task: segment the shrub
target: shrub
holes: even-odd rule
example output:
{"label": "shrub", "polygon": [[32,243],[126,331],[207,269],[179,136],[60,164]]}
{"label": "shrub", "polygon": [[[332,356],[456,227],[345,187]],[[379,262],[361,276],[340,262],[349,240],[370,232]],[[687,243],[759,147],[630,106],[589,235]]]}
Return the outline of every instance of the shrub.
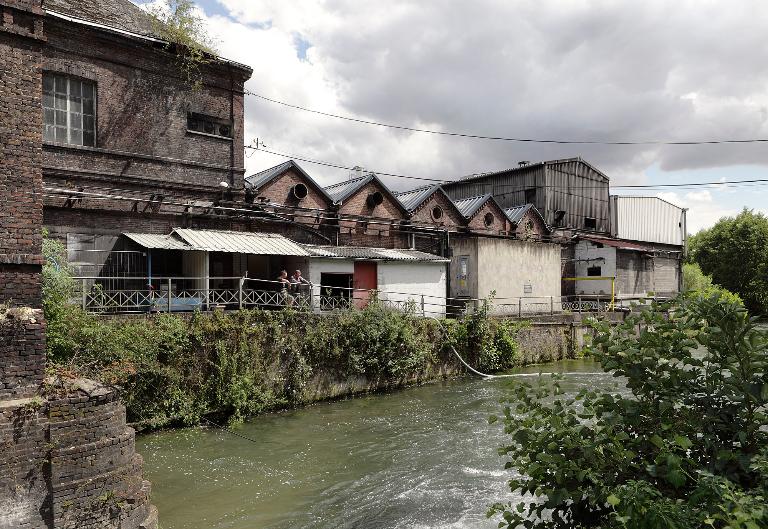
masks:
{"label": "shrub", "polygon": [[502,514],[501,526],[535,528],[597,527],[652,528],[755,528],[768,526],[768,417],[768,332],[757,327],[742,305],[716,294],[670,305],[654,303],[648,311],[629,316],[623,324],[612,328],[606,323],[595,323],[595,337],[590,351],[605,369],[626,384],[628,393],[584,389],[575,398],[563,398],[558,379],[540,378],[537,385],[517,384],[501,419],[511,442],[500,450],[510,459],[505,466],[521,473],[509,482],[511,490],[524,496],[516,505],[494,505],[488,515]]}

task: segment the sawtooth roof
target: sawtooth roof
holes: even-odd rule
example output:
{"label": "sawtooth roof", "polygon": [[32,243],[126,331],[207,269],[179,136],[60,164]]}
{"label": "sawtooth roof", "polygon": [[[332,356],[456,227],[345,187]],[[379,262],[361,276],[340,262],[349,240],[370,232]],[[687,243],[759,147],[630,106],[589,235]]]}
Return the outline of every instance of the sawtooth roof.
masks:
{"label": "sawtooth roof", "polygon": [[505,213],[511,222],[516,226],[528,211],[533,211],[542,221],[547,229],[550,229],[540,211],[532,204],[526,204],[524,205],[516,206],[504,209]]}
{"label": "sawtooth roof", "polygon": [[407,214],[408,212],[397,197],[379,178],[375,173],[369,173],[368,174],[325,187],[324,189],[332,199],[335,205],[339,205],[356,193],[360,189],[374,180],[382,189],[403,212]]}
{"label": "sawtooth roof", "polygon": [[474,216],[483,205],[490,200],[501,210],[504,211],[493,196],[490,193],[486,194],[453,201],[453,202],[465,218],[469,219]]}
{"label": "sawtooth roof", "polygon": [[332,196],[311,177],[308,173],[303,170],[300,165],[293,160],[289,160],[276,166],[264,170],[249,176],[244,177],[246,184],[256,191],[277,177],[290,170],[294,170],[298,173],[326,198],[331,203],[335,202]]}

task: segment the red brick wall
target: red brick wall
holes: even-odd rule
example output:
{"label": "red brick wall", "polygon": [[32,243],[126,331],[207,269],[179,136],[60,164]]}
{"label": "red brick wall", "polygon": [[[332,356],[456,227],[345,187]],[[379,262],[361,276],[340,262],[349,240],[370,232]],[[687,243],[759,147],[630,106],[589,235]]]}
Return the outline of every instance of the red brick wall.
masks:
{"label": "red brick wall", "polygon": [[[442,193],[436,192],[421,205],[417,210],[412,213],[411,221],[415,223],[423,223],[446,227],[450,229],[460,227],[465,225],[465,220],[455,208],[455,206]],[[435,221],[432,216],[432,210],[435,205],[442,207],[443,213],[443,218],[439,221]]]}
{"label": "red brick wall", "polygon": [[[243,84],[247,73],[225,65],[212,65],[204,69],[203,88],[194,90],[181,78],[173,56],[156,46],[130,40],[50,17],[45,20],[48,44],[44,49],[44,69],[95,81],[97,88],[97,148],[198,163],[199,165],[158,160],[128,158],[84,148],[46,148],[45,165],[65,168],[114,172],[157,180],[215,187],[223,180],[228,180],[228,170],[216,170],[208,166],[229,167],[234,144],[235,185],[242,188],[243,146]],[[231,111],[234,118],[234,140],[228,140],[187,132],[187,111],[229,119]]]}
{"label": "red brick wall", "polygon": [[[42,120],[41,111],[41,65],[42,27],[39,17],[30,12],[8,7],[8,2],[0,2],[2,13],[0,31],[0,70],[2,77],[0,84],[0,176],[0,288],[0,303],[11,301],[17,305],[40,306],[39,274],[41,262],[42,190],[41,157]],[[25,1],[9,3],[19,7],[40,9],[40,2]]]}
{"label": "red brick wall", "polygon": [[[493,202],[489,200],[475,214],[470,220],[468,225],[472,231],[493,234],[505,233],[511,230],[511,224],[502,210],[496,206]],[[491,213],[494,217],[494,223],[488,227],[485,226],[484,220],[486,213]]]}
{"label": "red brick wall", "polygon": [[[291,170],[289,170],[266,184],[256,191],[256,196],[261,197],[265,197],[276,203],[296,207],[312,209],[328,209],[330,205],[325,197],[310,183],[301,175]],[[298,182],[306,185],[308,192],[307,197],[299,201],[292,197],[291,190]]]}
{"label": "red brick wall", "polygon": [[[369,182],[350,197],[345,200],[338,210],[340,215],[349,215],[375,218],[367,221],[359,222],[352,220],[339,220],[339,240],[341,244],[350,245],[395,248],[408,247],[407,237],[400,234],[397,226],[407,218],[397,202],[392,199],[384,188],[375,182]],[[384,199],[382,204],[373,208],[369,207],[367,203],[368,196],[375,192],[382,192]]]}
{"label": "red brick wall", "polygon": [[[518,223],[515,232],[518,238],[529,238],[540,239],[548,234],[547,228],[540,216],[529,210]],[[528,223],[531,222],[531,229],[528,229]]]}

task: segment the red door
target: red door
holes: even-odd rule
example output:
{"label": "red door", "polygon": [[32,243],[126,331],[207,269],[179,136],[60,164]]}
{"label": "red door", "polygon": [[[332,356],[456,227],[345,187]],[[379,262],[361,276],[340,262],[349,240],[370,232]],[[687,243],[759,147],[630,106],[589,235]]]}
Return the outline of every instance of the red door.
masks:
{"label": "red door", "polygon": [[360,308],[367,306],[371,296],[370,290],[377,289],[377,265],[375,262],[361,261],[355,261],[354,266],[353,286],[356,290],[353,291],[353,298],[355,307]]}

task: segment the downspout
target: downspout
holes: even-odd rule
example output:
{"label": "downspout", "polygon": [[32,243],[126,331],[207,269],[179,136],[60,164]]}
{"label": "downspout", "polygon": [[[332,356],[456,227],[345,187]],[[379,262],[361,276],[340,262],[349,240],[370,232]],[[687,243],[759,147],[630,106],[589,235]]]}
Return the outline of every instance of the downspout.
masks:
{"label": "downspout", "polygon": [[234,111],[234,80],[232,66],[228,65],[230,81],[230,120],[232,135],[230,146],[230,165],[229,178],[230,190],[234,189],[234,183],[235,147],[235,134]]}

